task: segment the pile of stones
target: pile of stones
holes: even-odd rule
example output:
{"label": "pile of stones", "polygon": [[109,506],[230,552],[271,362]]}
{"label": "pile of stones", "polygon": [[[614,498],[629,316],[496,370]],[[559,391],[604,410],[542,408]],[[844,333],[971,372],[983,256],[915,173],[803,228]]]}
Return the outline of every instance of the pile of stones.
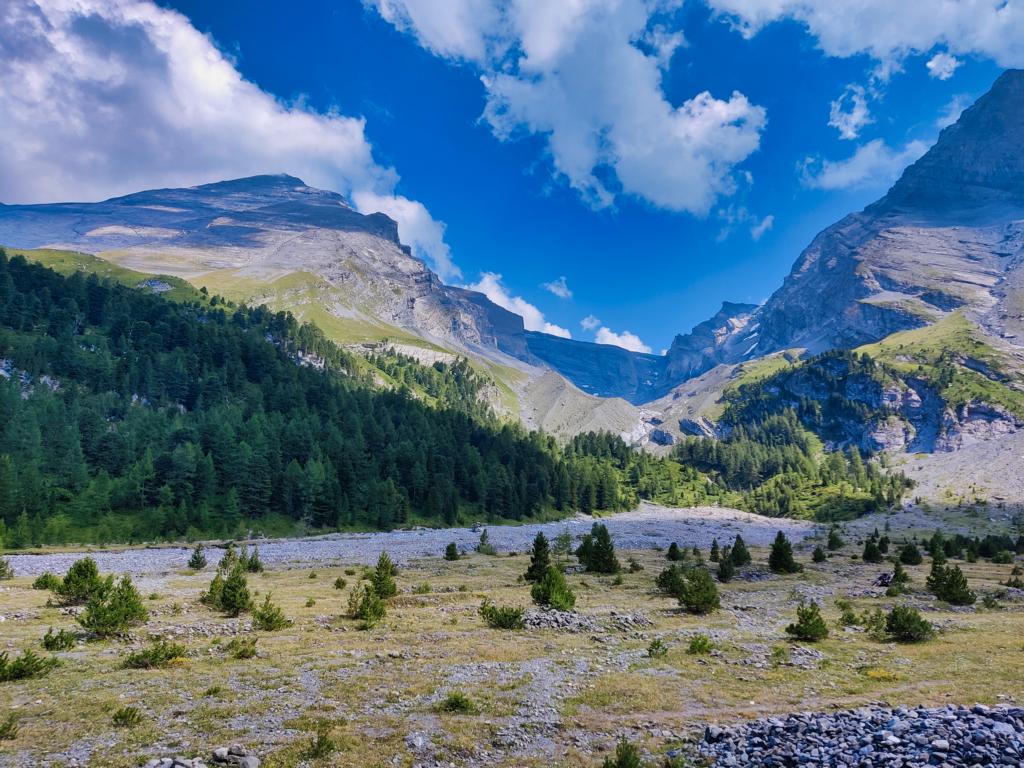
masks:
{"label": "pile of stones", "polygon": [[708,727],[697,749],[702,757],[713,760],[717,766],[899,766],[914,768],[929,766],[1024,766],[1024,708],[999,705],[993,708],[976,705],[972,707],[919,708],[914,709],[877,706],[831,714],[799,713],[777,718],[766,718],[731,728]]}
{"label": "pile of stones", "polygon": [[260,760],[244,748],[237,745],[227,747],[219,747],[213,750],[211,757],[208,762],[200,758],[171,757],[165,758],[156,758],[145,763],[144,768],[228,768],[259,768]]}
{"label": "pile of stones", "polygon": [[549,609],[527,611],[524,617],[524,626],[529,629],[551,629],[564,632],[577,633],[599,631],[599,626],[595,620],[590,617],[571,611],[561,611]]}

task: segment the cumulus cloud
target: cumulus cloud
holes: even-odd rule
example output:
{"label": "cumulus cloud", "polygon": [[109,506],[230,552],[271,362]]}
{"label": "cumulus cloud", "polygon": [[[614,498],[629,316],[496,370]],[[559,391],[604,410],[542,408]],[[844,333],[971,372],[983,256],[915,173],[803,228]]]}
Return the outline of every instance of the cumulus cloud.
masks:
{"label": "cumulus cloud", "polygon": [[912,141],[902,148],[893,148],[879,139],[860,145],[852,156],[840,161],[808,159],[803,166],[803,181],[806,186],[827,190],[888,186],[898,177],[905,167],[915,161],[927,151],[928,145],[922,141]]}
{"label": "cumulus cloud", "polygon": [[595,340],[597,343],[602,344],[614,345],[634,352],[647,353],[651,353],[652,349],[646,344],[636,335],[627,330],[620,333],[617,333],[603,326],[598,329]]}
{"label": "cumulus cloud", "polygon": [[592,331],[596,329],[601,325],[601,321],[593,314],[590,314],[580,320],[580,324],[583,329],[588,331]]}
{"label": "cumulus cloud", "polygon": [[931,77],[941,80],[947,80],[951,78],[961,63],[959,59],[944,52],[939,52],[925,64]]}
{"label": "cumulus cloud", "polygon": [[143,0],[15,0],[0,5],[0,134],[0,199],[8,203],[99,199],[153,187],[182,186],[256,174],[286,172],[348,196],[362,212],[383,211],[398,220],[400,237],[447,278],[459,276],[443,238],[444,229],[419,202],[395,194],[398,173],[376,162],[361,119],[334,111],[318,112],[299,102],[286,104],[242,77],[231,60],[181,14]]}
{"label": "cumulus cloud", "polygon": [[893,2],[889,0],[858,0],[854,2],[837,2],[833,0],[706,0],[711,7],[746,36],[751,37],[768,24],[788,19],[804,24],[821,49],[829,56],[842,57],[867,54],[881,64],[877,72],[882,75],[897,70],[908,55],[928,53],[937,46],[945,48],[949,55],[978,54],[992,59],[1004,67],[1024,67],[1024,4],[1002,0],[931,0],[927,2]]}
{"label": "cumulus cloud", "polygon": [[472,65],[480,72],[487,99],[482,118],[501,141],[527,134],[543,137],[556,175],[564,180],[595,208],[611,206],[619,194],[634,196],[660,208],[705,215],[718,198],[733,193],[733,169],[759,147],[766,112],[737,91],[720,98],[704,91],[676,106],[667,101],[662,88],[662,68],[684,41],[678,31],[663,25],[664,11],[679,5],[678,0],[454,0],[450,3],[427,0],[363,0],[390,23],[414,36],[421,46],[451,61]]}
{"label": "cumulus cloud", "polygon": [[572,298],[573,294],[567,284],[567,280],[565,276],[561,276],[557,279],[549,282],[542,283],[541,287],[556,296],[563,299],[568,299]]}
{"label": "cumulus cloud", "polygon": [[544,315],[538,308],[521,297],[511,295],[502,283],[502,275],[491,272],[483,272],[479,281],[466,287],[484,294],[494,303],[522,317],[526,330],[538,331],[565,338],[572,338],[571,332],[567,329],[546,321]]}
{"label": "cumulus cloud", "polygon": [[842,139],[848,140],[857,139],[862,128],[873,122],[867,99],[867,94],[863,86],[856,84],[849,84],[839,98],[831,102],[830,109],[829,125],[837,129]]}

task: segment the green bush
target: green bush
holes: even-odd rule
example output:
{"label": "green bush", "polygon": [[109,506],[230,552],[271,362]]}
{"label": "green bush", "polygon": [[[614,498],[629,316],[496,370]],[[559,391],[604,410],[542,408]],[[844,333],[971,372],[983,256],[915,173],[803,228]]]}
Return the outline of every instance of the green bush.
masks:
{"label": "green bush", "polygon": [[368,588],[360,584],[350,592],[349,605],[349,614],[352,618],[362,620],[364,629],[371,629],[382,621],[386,615],[386,605],[384,601],[372,587]]}
{"label": "green bush", "polygon": [[922,617],[915,608],[908,606],[895,606],[887,616],[885,624],[886,633],[898,642],[911,643],[924,641],[933,637],[935,633],[932,625]]}
{"label": "green bush", "polygon": [[729,553],[722,556],[718,566],[717,577],[719,582],[724,583],[728,583],[735,577],[736,567],[730,556],[731,552],[730,548],[726,547],[723,553]]}
{"label": "green bush", "polygon": [[337,745],[330,736],[326,725],[323,725],[317,729],[316,734],[303,752],[302,757],[308,760],[323,760],[327,758],[337,750]]}
{"label": "green bush", "polygon": [[677,565],[673,564],[661,572],[656,578],[655,583],[660,592],[670,597],[678,597],[683,588],[683,578],[684,570]]}
{"label": "green bush", "polygon": [[572,610],[575,604],[575,596],[569,587],[561,571],[553,566],[549,565],[544,577],[531,588],[531,597],[536,604],[564,611]]}
{"label": "green bush", "polygon": [[344,590],[347,585],[347,582],[344,577],[338,576],[333,583],[334,588],[338,590]]}
{"label": "green bush", "polygon": [[772,546],[769,557],[769,567],[773,572],[783,574],[791,574],[799,572],[803,570],[803,566],[794,560],[792,546],[782,531],[778,531],[777,535]]}
{"label": "green bush", "polygon": [[602,768],[644,768],[643,762],[637,749],[624,738],[617,743],[614,756],[607,757],[602,764]]}
{"label": "green bush", "polygon": [[119,709],[115,711],[112,717],[112,723],[115,727],[122,728],[131,728],[140,724],[143,720],[142,712],[137,707],[128,706]]}
{"label": "green bush", "polygon": [[42,657],[29,650],[25,650],[18,658],[10,659],[7,652],[0,652],[0,682],[8,682],[42,677],[46,675],[53,669],[59,665],[59,660],[53,657]]}
{"label": "green bush", "polygon": [[813,550],[812,557],[812,562],[820,564],[826,562],[828,558],[824,548],[819,545]]}
{"label": "green bush", "polygon": [[264,566],[258,552],[258,548],[254,547],[251,552],[247,552],[244,548],[239,558],[239,562],[245,570],[250,573],[259,573],[264,571]]}
{"label": "green bush", "polygon": [[279,606],[271,602],[271,596],[268,592],[261,604],[253,610],[252,616],[254,629],[271,632],[291,627],[293,622],[286,617]]}
{"label": "green bush", "polygon": [[864,549],[862,555],[862,560],[868,563],[877,564],[883,562],[884,557],[879,547],[877,539],[873,537],[869,537],[865,543]]}
{"label": "green bush", "polygon": [[493,556],[497,554],[495,548],[490,544],[488,531],[486,528],[482,530],[476,550],[479,553],[484,555]]}
{"label": "green bush", "polygon": [[524,628],[524,609],[516,606],[498,606],[489,600],[484,600],[480,607],[479,611],[487,626],[494,629],[517,630]]}
{"label": "green bush", "polygon": [[19,732],[18,719],[16,714],[12,712],[6,715],[0,722],[0,741],[7,741],[16,739]]}
{"label": "green bush", "polygon": [[44,572],[35,579],[32,584],[32,588],[36,590],[54,591],[55,592],[60,589],[62,582],[60,578],[49,572]]}
{"label": "green bush", "polygon": [[63,628],[56,632],[50,627],[42,639],[42,645],[45,650],[53,652],[69,650],[77,645],[77,638],[75,634]]}
{"label": "green bush", "polygon": [[196,571],[201,570],[207,566],[207,559],[201,545],[196,545],[188,562],[188,567],[191,569]]}
{"label": "green bush", "polygon": [[692,637],[687,649],[687,653],[691,655],[705,655],[710,653],[714,647],[711,638],[704,634],[697,634]]}
{"label": "green bush", "polygon": [[235,567],[223,582],[223,587],[221,593],[218,607],[228,616],[235,617],[251,609],[252,599],[248,589],[247,580],[243,569],[240,565]]}
{"label": "green bush", "polygon": [[849,600],[840,598],[835,601],[836,606],[840,611],[840,617],[837,623],[841,626],[859,626],[860,620],[854,611],[852,605]]}
{"label": "green bush", "polygon": [[832,526],[829,531],[826,546],[828,550],[833,551],[841,549],[845,544],[838,528],[834,526]]}
{"label": "green bush", "polygon": [[683,574],[681,591],[676,596],[680,604],[688,613],[699,614],[706,614],[719,608],[720,602],[718,590],[714,580],[704,568],[696,567],[688,570]]}
{"label": "green bush", "polygon": [[998,551],[991,559],[992,564],[1009,564],[1013,563],[1014,557],[1010,551],[1006,550]]}
{"label": "green bush", "polygon": [[14,569],[9,560],[0,556],[0,580],[8,580],[14,578]]}
{"label": "green bush", "polygon": [[255,657],[257,652],[257,637],[234,636],[225,646],[225,650],[233,659],[240,660],[246,660]]}
{"label": "green bush", "polygon": [[923,557],[917,545],[912,542],[908,542],[900,549],[899,556],[899,562],[905,565],[920,565],[923,561]]}
{"label": "green bush", "polygon": [[397,569],[387,552],[382,552],[378,559],[376,567],[371,577],[372,589],[381,600],[387,600],[397,595],[398,589],[394,578],[397,574]]}
{"label": "green bush", "polygon": [[444,553],[444,559],[448,561],[457,561],[460,557],[456,543],[453,541],[446,546]]}
{"label": "green bush", "polygon": [[721,556],[721,552],[717,538],[714,538],[711,545],[709,557],[710,561],[716,563],[720,562]]}
{"label": "green bush", "polygon": [[666,557],[669,561],[676,562],[683,559],[683,555],[680,548],[676,542],[672,542],[668,548]]}
{"label": "green bush", "polygon": [[648,658],[661,658],[668,654],[668,648],[661,639],[655,638],[649,644],[647,651]]}
{"label": "green bush", "polygon": [[144,648],[128,654],[123,661],[122,666],[129,669],[142,669],[165,668],[185,658],[187,654],[187,649],[183,644],[171,643],[161,639]]}
{"label": "green bush", "polygon": [[102,637],[107,637],[125,632],[132,627],[144,623],[148,618],[148,612],[144,605],[141,596],[129,576],[124,576],[114,587],[92,595],[78,621],[83,628]]}
{"label": "green bush", "polygon": [[419,595],[429,594],[433,591],[431,585],[427,582],[423,582],[413,587],[413,593]]}
{"label": "green bush", "polygon": [[807,603],[801,602],[797,608],[797,621],[789,625],[785,629],[786,633],[798,640],[809,642],[816,642],[828,636],[829,632],[827,625],[821,615],[819,606],[816,602],[812,601]]}
{"label": "green bush", "polygon": [[439,712],[455,714],[476,714],[478,709],[471,699],[463,693],[457,691],[448,694],[436,707]]}
{"label": "green bush", "polygon": [[55,591],[61,602],[66,605],[87,603],[97,593],[107,590],[112,586],[112,577],[101,579],[96,561],[90,557],[85,557],[73,563]]}

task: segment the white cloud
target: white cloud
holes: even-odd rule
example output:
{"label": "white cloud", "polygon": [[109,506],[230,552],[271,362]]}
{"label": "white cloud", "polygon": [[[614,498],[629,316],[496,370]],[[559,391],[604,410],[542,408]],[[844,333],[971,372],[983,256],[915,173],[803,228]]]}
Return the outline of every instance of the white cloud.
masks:
{"label": "white cloud", "polygon": [[487,96],[483,117],[499,140],[511,140],[525,133],[543,137],[555,171],[593,207],[609,207],[620,194],[634,196],[662,208],[705,215],[718,198],[733,193],[733,169],[758,148],[766,112],[736,91],[723,100],[703,91],[676,107],[667,100],[662,89],[662,67],[684,40],[677,31],[661,25],[665,10],[679,5],[678,0],[460,0],[450,3],[427,0],[363,0],[398,28],[410,32],[424,48],[446,58],[478,67]]}
{"label": "white cloud", "polygon": [[567,280],[565,276],[561,276],[557,279],[549,282],[542,283],[541,287],[558,297],[564,299],[568,299],[572,298],[573,294],[567,284]]}
{"label": "white cloud", "polygon": [[939,52],[925,64],[931,77],[941,80],[947,80],[951,78],[961,63],[959,59],[944,52]]}
{"label": "white cloud", "polygon": [[750,230],[751,237],[756,243],[767,232],[771,230],[774,224],[774,215],[770,214],[766,216],[759,222],[753,225]]}
{"label": "white cloud", "polygon": [[964,109],[971,104],[972,98],[964,94],[958,94],[951,99],[943,108],[939,116],[936,120],[936,126],[940,129],[944,128],[957,122]]}
{"label": "white cloud", "polygon": [[543,314],[538,308],[521,297],[511,295],[501,282],[502,275],[491,272],[484,272],[477,283],[466,286],[468,289],[478,291],[487,296],[494,303],[522,317],[526,329],[532,331],[538,331],[565,338],[573,338],[569,330],[546,321]]}
{"label": "white cloud", "polygon": [[873,121],[868,105],[866,92],[863,86],[856,84],[849,84],[839,98],[831,102],[830,108],[829,125],[837,129],[842,139],[849,140],[858,138],[861,129]]}
{"label": "white cloud", "polygon": [[651,353],[652,349],[646,344],[636,335],[628,331],[624,331],[621,333],[614,332],[603,326],[598,329],[595,340],[597,343],[602,344],[614,345],[634,352],[647,353]]}
{"label": "white cloud", "polygon": [[144,0],[11,0],[0,4],[0,172],[0,200],[9,203],[100,199],[153,187],[182,186],[257,174],[287,172],[301,177],[308,183],[348,195],[364,212],[382,210],[398,220],[400,237],[448,277],[458,276],[443,238],[443,224],[432,219],[422,204],[395,194],[398,176],[394,169],[377,164],[361,118],[312,110],[300,102],[284,103],[241,76],[232,61],[182,15]]}
{"label": "white cloud", "polygon": [[930,0],[926,2],[893,2],[889,0],[861,0],[842,2],[834,0],[706,0],[711,7],[734,24],[748,38],[770,23],[786,19],[803,23],[825,53],[839,58],[866,53],[881,64],[876,73],[882,76],[897,70],[908,55],[929,53],[937,44],[953,55],[978,54],[992,59],[1004,67],[1024,67],[1024,3],[1004,0]]}
{"label": "white cloud", "polygon": [[807,159],[803,168],[803,182],[809,187],[828,190],[888,186],[900,175],[904,168],[922,156],[929,146],[923,141],[911,141],[901,149],[893,149],[879,139],[860,145],[852,156],[841,161]]}
{"label": "white cloud", "polygon": [[601,322],[595,315],[591,314],[580,320],[580,324],[583,329],[588,331],[592,331],[600,326]]}

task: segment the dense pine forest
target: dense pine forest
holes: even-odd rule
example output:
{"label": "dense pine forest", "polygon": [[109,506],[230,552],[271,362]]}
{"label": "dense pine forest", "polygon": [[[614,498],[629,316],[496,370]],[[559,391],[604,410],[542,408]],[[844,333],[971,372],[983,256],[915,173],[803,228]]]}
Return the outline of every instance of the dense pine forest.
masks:
{"label": "dense pine forest", "polygon": [[[425,367],[398,355],[355,356],[335,347],[313,326],[299,324],[287,314],[227,305],[217,299],[178,302],[81,273],[67,277],[5,253],[0,258],[0,535],[5,547],[84,541],[114,541],[401,526],[414,523],[451,524],[481,519],[496,522],[633,506],[640,495],[672,502],[657,482],[637,482],[638,474],[665,472],[666,461],[638,458],[617,438],[594,438],[614,453],[581,444],[565,449],[550,437],[497,421],[478,397],[482,381],[464,361]],[[385,374],[399,385],[391,391],[373,388],[373,369]]]}

